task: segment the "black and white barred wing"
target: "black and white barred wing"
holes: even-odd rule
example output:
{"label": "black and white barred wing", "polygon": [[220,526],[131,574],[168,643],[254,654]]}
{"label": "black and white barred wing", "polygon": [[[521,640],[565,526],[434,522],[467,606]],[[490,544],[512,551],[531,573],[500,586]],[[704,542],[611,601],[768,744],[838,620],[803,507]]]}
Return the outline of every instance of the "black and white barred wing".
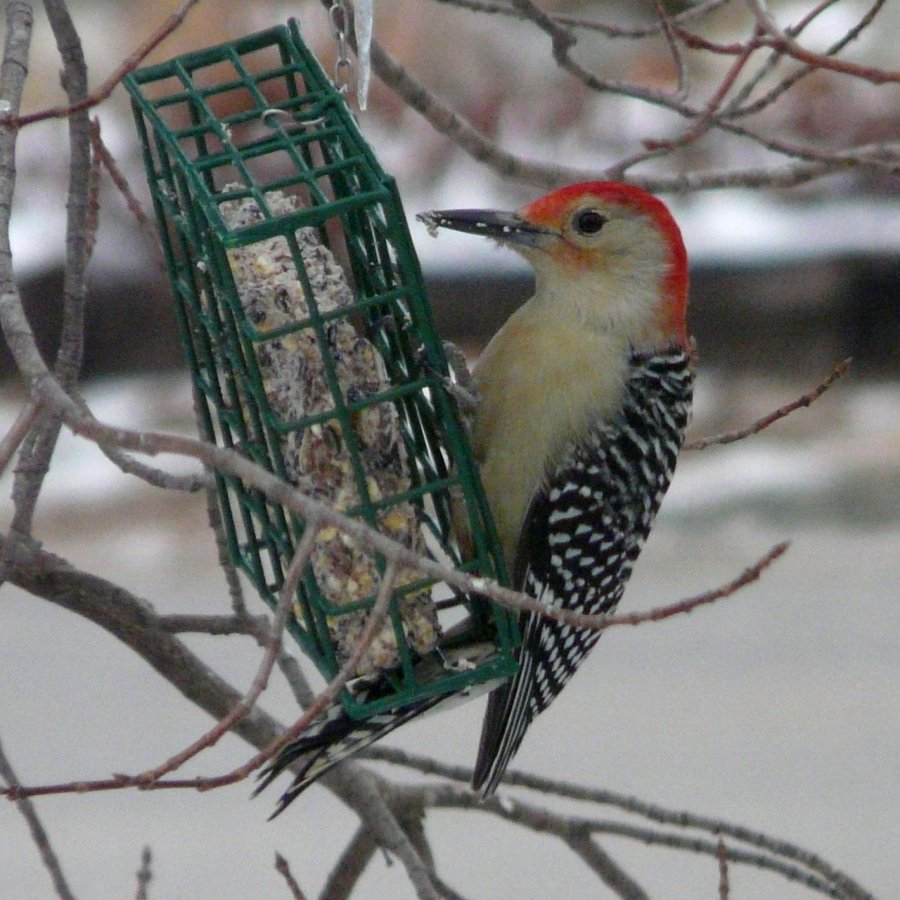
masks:
{"label": "black and white barred wing", "polygon": [[[673,474],[689,416],[692,384],[689,360],[682,351],[643,357],[635,354],[621,412],[613,420],[594,426],[579,445],[570,449],[532,502],[525,518],[514,574],[514,585],[545,604],[589,614],[609,613],[618,604]],[[536,614],[525,614],[520,623],[523,641],[519,653],[520,669],[514,677],[493,693],[489,700],[472,784],[486,798],[493,793],[532,720],[552,702],[599,638],[599,632],[564,624]]]}
{"label": "black and white barred wing", "polygon": [[[536,614],[525,614],[520,621],[522,643],[519,653],[520,668],[514,677],[490,696],[472,785],[486,798],[494,792],[533,719],[549,705],[599,638],[599,632],[567,625]],[[622,595],[629,571],[625,532],[618,528],[610,528],[606,540],[596,540],[594,545],[586,548],[572,542],[558,546],[546,559],[536,559],[525,569],[521,590],[546,605],[589,613],[600,613],[613,609]],[[532,506],[530,523],[543,522],[553,527],[548,514],[548,494],[542,494]],[[567,565],[566,576],[552,564],[561,560]],[[603,534],[591,528],[591,536],[598,538]],[[587,523],[583,514],[576,528]],[[575,557],[575,549],[588,550]],[[588,533],[585,529],[581,534],[587,542]]]}
{"label": "black and white barred wing", "polygon": [[[296,739],[285,746],[260,774],[260,783],[253,794],[258,794],[283,772],[289,770],[295,774],[292,782],[279,800],[273,817],[280,813],[310,785],[339,763],[369,746],[416,717],[452,707],[496,687],[497,680],[479,684],[472,684],[450,692],[423,697],[389,709],[365,719],[355,719],[348,714],[340,702],[335,702]],[[444,645],[417,659],[414,664],[416,679],[421,684],[434,683],[450,673],[468,670],[481,665],[496,654],[493,637],[485,632],[482,620],[466,619],[447,631]],[[356,681],[351,688],[358,702],[368,703],[391,695],[403,673],[401,669],[374,674]]]}
{"label": "black and white barred wing", "polygon": [[340,762],[371,745],[397,728],[436,705],[443,699],[439,696],[421,700],[397,710],[391,710],[362,721],[353,720],[338,703],[332,705],[323,718],[297,739],[285,746],[260,775],[260,782],[254,791],[254,796],[264,789],[284,771],[299,763],[294,779],[280,798],[270,819],[277,816],[310,785]]}

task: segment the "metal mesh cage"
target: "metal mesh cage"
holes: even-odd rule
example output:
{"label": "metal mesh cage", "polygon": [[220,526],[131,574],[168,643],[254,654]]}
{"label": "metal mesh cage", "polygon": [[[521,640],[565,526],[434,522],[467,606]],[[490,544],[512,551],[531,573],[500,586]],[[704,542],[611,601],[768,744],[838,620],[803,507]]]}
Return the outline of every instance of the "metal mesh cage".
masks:
{"label": "metal mesh cage", "polygon": [[[206,440],[237,449],[264,467],[421,552],[473,573],[504,580],[502,558],[465,433],[444,384],[448,366],[437,335],[394,182],[381,169],[335,89],[303,43],[296,22],[137,71],[127,78],[185,348],[197,395],[199,425]],[[369,671],[388,670],[393,691],[364,704],[346,690],[341,700],[350,714],[363,718],[400,703],[512,674],[516,626],[513,615],[481,598],[466,596],[409,572],[397,580],[386,627],[368,661]],[[337,532],[322,530],[297,593],[290,631],[326,679],[335,676],[375,597],[385,563]],[[215,474],[231,557],[269,605],[274,605],[304,523],[235,477]],[[494,643],[495,652],[472,669],[453,670],[425,684],[417,679],[414,663],[468,614]]]}

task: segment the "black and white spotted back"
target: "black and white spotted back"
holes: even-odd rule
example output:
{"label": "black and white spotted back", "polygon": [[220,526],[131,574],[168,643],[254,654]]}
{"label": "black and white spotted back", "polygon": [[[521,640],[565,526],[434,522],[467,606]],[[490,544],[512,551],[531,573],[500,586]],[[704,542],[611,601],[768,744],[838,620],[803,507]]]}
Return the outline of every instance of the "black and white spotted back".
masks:
{"label": "black and white spotted back", "polygon": [[[580,442],[566,450],[527,510],[513,575],[513,585],[542,602],[588,614],[611,612],[617,605],[670,482],[690,417],[693,377],[688,352],[674,346],[661,353],[632,353],[622,406],[616,417],[594,423]],[[523,640],[519,653],[520,672],[491,695],[472,785],[486,797],[492,795],[531,721],[550,704],[599,638],[599,632],[567,625],[533,614],[524,614],[520,623]]]}

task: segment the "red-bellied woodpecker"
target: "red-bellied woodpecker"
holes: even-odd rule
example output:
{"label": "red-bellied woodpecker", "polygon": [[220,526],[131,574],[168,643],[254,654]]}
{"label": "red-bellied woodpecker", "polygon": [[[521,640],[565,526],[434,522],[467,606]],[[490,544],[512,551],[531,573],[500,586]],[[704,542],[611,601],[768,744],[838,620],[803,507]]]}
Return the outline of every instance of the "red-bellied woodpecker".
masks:
{"label": "red-bellied woodpecker", "polygon": [[[477,210],[436,211],[419,216],[430,228],[442,227],[489,237],[523,255],[535,270],[536,294],[514,313],[489,344],[473,370],[479,400],[472,443],[514,588],[558,608],[593,614],[612,611],[618,603],[672,476],[690,414],[692,391],[692,353],[686,329],[687,259],[680,231],[665,205],[640,188],[609,182],[589,182],[557,190],[512,213]],[[599,632],[564,624],[532,612],[520,616],[519,672],[493,690],[488,706],[472,785],[486,798],[493,793],[532,720],[555,698],[599,637]],[[458,697],[439,696],[357,723],[335,709],[312,731],[284,749],[267,771],[264,783],[302,756],[304,767],[280,802],[279,811],[309,783],[339,761],[422,712]]]}

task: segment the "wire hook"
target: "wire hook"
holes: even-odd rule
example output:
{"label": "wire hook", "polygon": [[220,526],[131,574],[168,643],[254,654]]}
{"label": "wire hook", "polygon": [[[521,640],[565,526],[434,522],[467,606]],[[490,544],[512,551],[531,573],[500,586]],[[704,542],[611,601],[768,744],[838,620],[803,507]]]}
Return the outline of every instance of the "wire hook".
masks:
{"label": "wire hook", "polygon": [[324,114],[313,119],[299,119],[296,115],[291,113],[286,110],[274,107],[270,107],[263,110],[260,114],[261,121],[269,127],[274,128],[276,124],[269,120],[277,118],[286,120],[285,125],[293,125],[302,130],[308,127],[318,126],[324,122],[326,118]]}

